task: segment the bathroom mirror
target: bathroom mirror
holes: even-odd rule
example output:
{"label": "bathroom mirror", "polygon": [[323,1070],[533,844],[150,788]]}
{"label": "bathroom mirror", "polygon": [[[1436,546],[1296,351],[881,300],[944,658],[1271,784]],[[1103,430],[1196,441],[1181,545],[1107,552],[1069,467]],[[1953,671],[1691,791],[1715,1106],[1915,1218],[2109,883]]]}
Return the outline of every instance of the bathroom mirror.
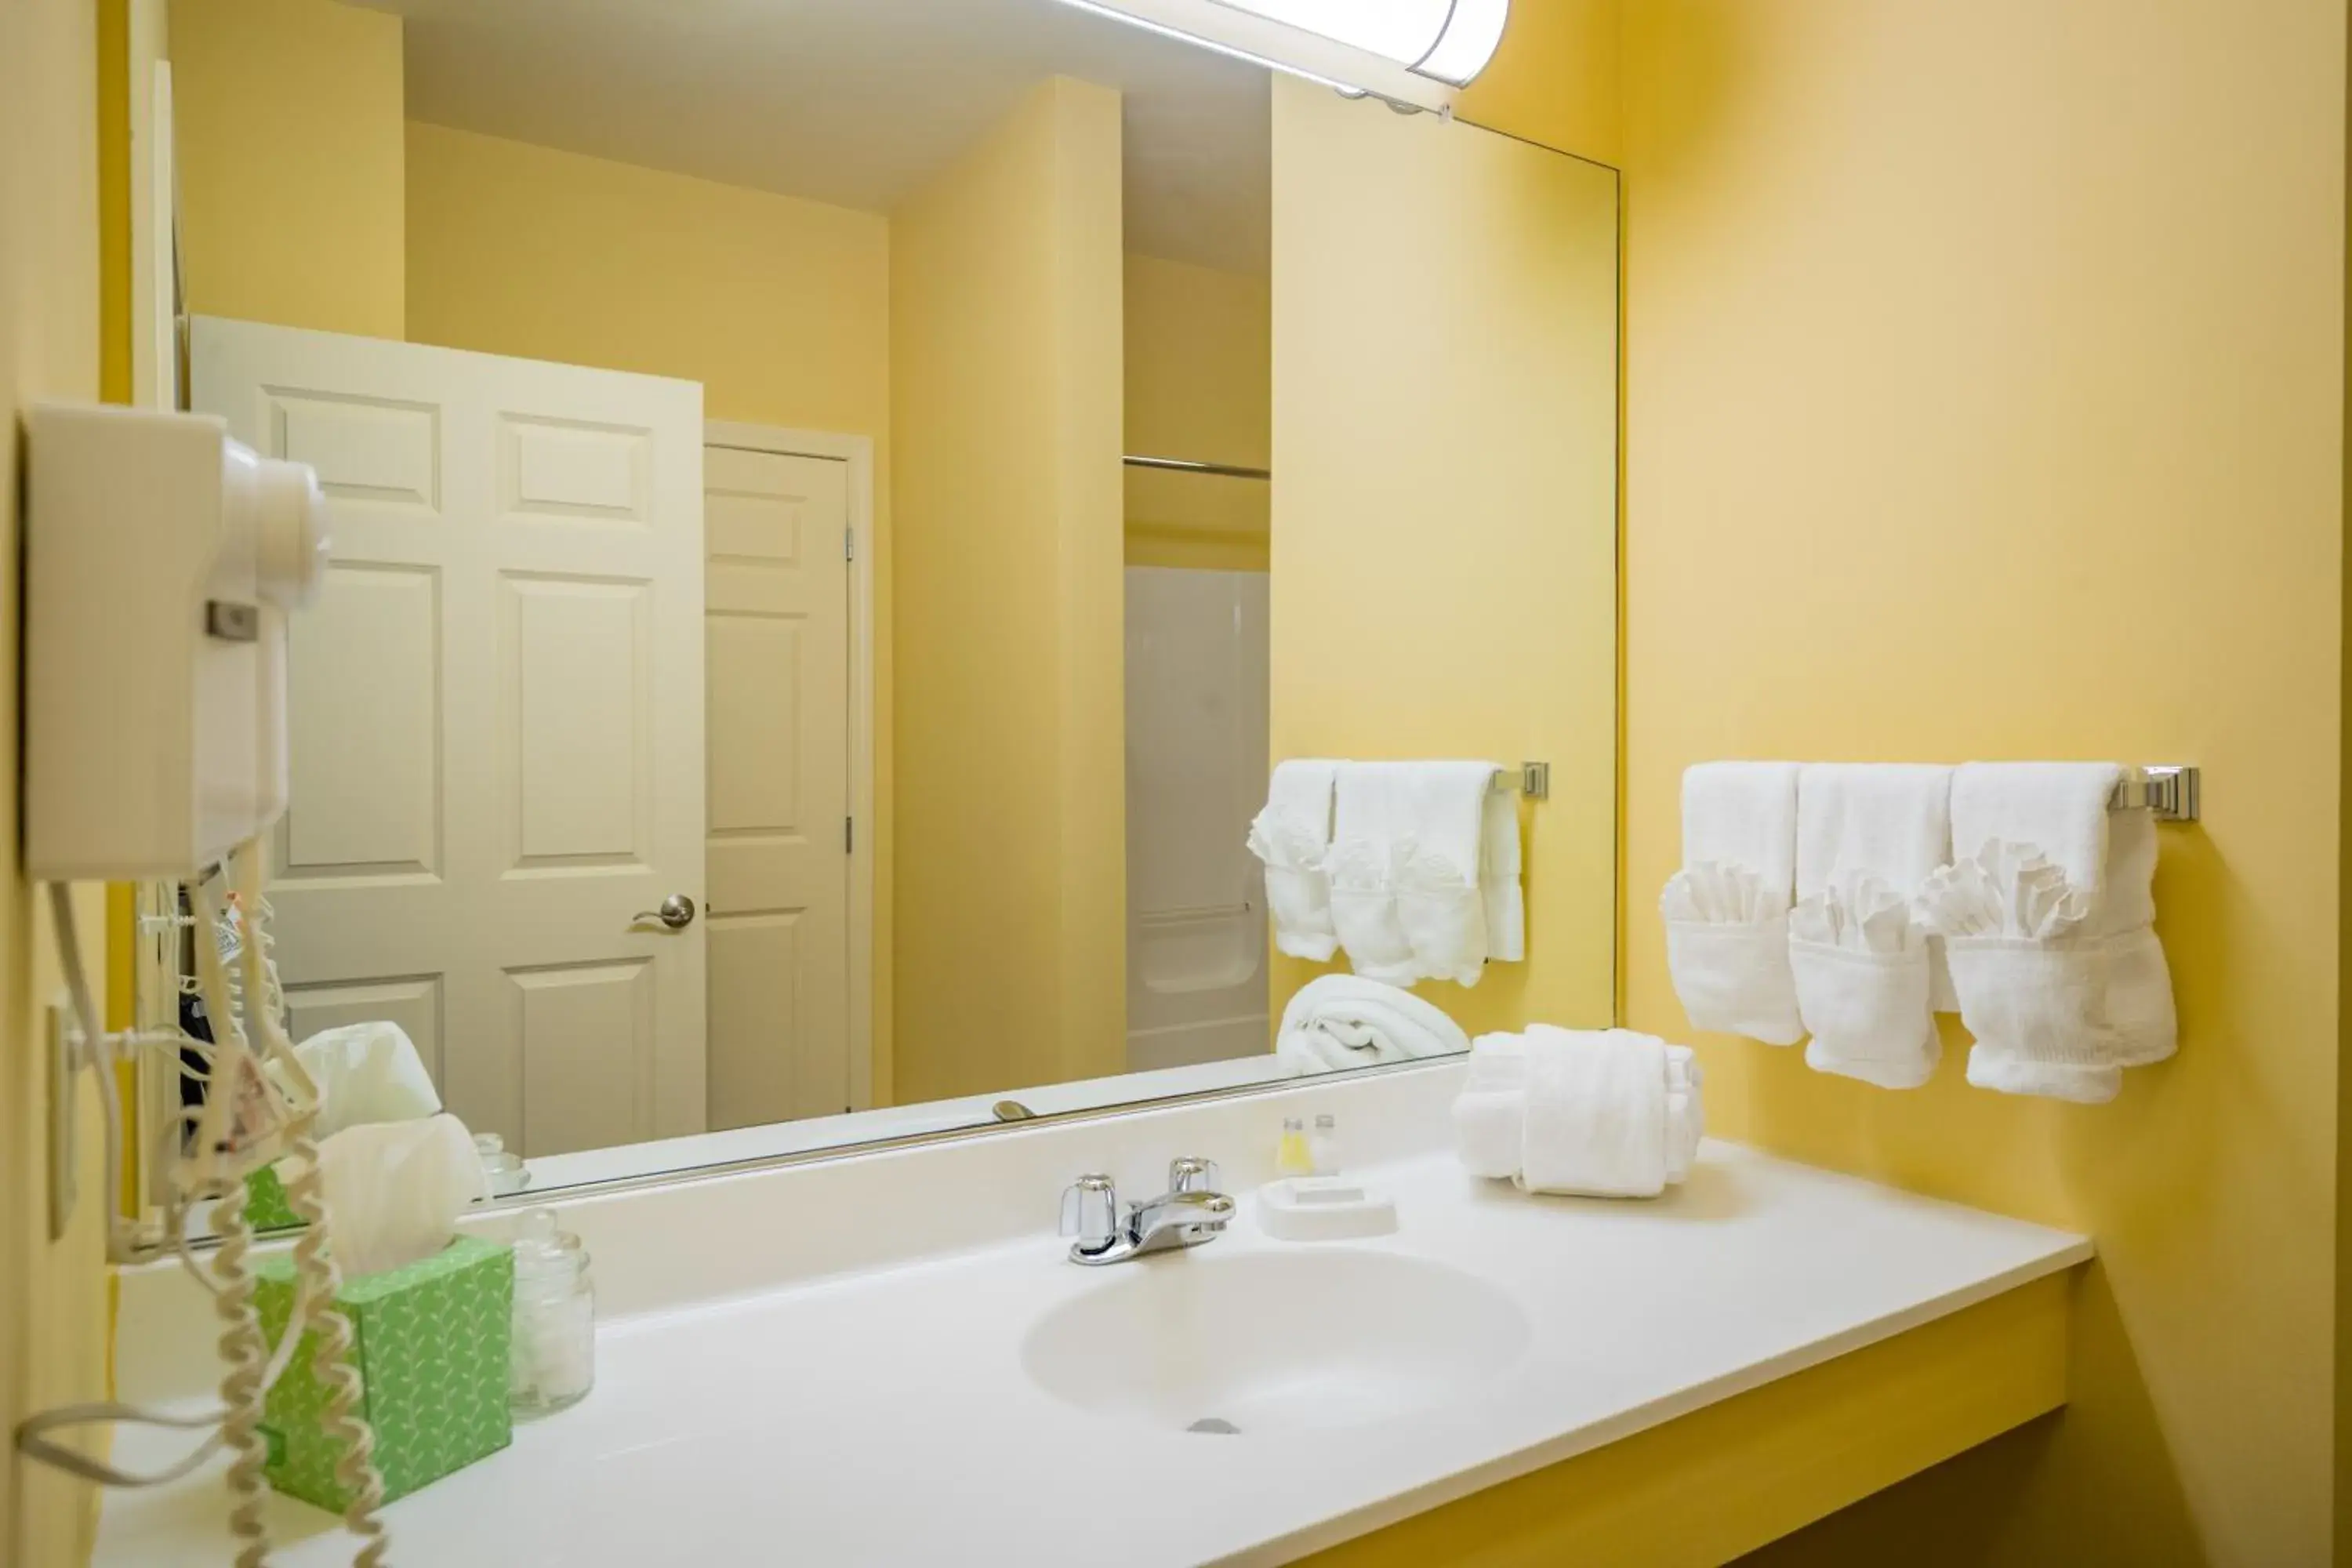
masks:
{"label": "bathroom mirror", "polygon": [[[268,847],[274,949],[293,1033],[394,1024],[449,1110],[521,1156],[530,1193],[959,1131],[1390,1062],[1409,1050],[1276,1051],[1285,1005],[1325,967],[1272,951],[1264,872],[1244,840],[1283,759],[1494,760],[1524,885],[1523,954],[1414,987],[1459,1029],[1609,1023],[1615,914],[1617,174],[1437,113],[1410,114],[1055,0],[824,0],[679,5],[657,0],[179,0],[168,37],[187,399],[257,447],[316,466],[334,512],[335,562],[290,630],[290,808]],[[173,889],[140,894],[142,1020],[205,1027],[182,984],[194,931]],[[153,1129],[183,1089],[166,1068],[142,1085]]]}

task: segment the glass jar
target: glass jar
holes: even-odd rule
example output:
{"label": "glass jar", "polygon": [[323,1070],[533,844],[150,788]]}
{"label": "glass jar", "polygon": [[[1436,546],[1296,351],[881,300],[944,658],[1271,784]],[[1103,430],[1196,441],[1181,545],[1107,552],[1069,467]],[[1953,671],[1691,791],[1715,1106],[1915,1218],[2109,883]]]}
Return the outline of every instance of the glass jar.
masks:
{"label": "glass jar", "polygon": [[523,1215],[513,1249],[515,1268],[509,1405],[517,1416],[542,1415],[570,1407],[586,1395],[593,1385],[594,1340],[593,1294],[587,1255],[578,1236],[559,1230],[555,1211],[539,1208]]}
{"label": "glass jar", "polygon": [[478,1133],[473,1139],[477,1153],[482,1163],[488,1191],[492,1197],[508,1195],[520,1191],[529,1184],[530,1175],[520,1156],[505,1149],[502,1138],[498,1133]]}

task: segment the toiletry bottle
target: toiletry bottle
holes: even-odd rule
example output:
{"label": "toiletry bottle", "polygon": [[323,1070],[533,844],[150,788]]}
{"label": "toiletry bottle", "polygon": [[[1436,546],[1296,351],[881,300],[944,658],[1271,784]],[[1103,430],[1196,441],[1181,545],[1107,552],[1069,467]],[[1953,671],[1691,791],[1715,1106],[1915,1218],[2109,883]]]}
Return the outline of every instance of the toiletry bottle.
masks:
{"label": "toiletry bottle", "polygon": [[1303,1120],[1298,1117],[1285,1117],[1283,1121],[1276,1163],[1278,1175],[1286,1178],[1313,1174],[1314,1163]]}
{"label": "toiletry bottle", "polygon": [[1314,1175],[1337,1176],[1342,1170],[1342,1155],[1335,1114],[1326,1112],[1316,1115],[1313,1132],[1309,1140],[1309,1152]]}
{"label": "toiletry bottle", "polygon": [[589,1258],[577,1235],[560,1231],[553,1209],[534,1209],[522,1216],[520,1233],[513,1247],[515,1266],[509,1407],[519,1416],[545,1415],[569,1407],[585,1396],[593,1384],[594,1330],[593,1285],[588,1271]]}

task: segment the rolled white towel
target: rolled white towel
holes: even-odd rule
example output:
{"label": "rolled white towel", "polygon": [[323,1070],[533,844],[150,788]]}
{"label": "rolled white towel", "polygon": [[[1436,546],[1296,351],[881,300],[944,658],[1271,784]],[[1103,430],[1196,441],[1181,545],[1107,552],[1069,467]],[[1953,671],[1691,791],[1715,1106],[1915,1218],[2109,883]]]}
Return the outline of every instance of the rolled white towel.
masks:
{"label": "rolled white towel", "polygon": [[1276,1051],[1298,1076],[1370,1065],[1466,1052],[1470,1046],[1465,1033],[1437,1007],[1395,986],[1355,975],[1335,974],[1319,977],[1300,989],[1286,1005],[1277,1037]]}
{"label": "rolled white towel", "polygon": [[1518,1184],[1531,1192],[1618,1197],[1654,1197],[1664,1190],[1675,1161],[1669,1148],[1680,1147],[1670,1124],[1669,1063],[1664,1042],[1628,1030],[1568,1031],[1537,1024],[1528,1030],[1528,1084]]}
{"label": "rolled white towel", "polygon": [[1485,1035],[1473,1041],[1467,1076],[1452,1110],[1457,1152],[1465,1171],[1487,1179],[1508,1179],[1518,1174],[1525,1107],[1527,1058],[1524,1036],[1504,1033]]}

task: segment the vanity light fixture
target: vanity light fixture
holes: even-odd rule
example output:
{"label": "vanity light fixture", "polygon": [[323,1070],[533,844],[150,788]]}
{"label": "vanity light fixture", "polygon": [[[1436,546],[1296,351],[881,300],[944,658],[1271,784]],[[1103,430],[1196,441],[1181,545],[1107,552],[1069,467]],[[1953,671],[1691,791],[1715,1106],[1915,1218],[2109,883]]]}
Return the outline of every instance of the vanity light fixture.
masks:
{"label": "vanity light fixture", "polygon": [[1354,96],[1369,94],[1400,106],[1446,111],[1457,89],[1472,80],[1490,62],[1503,35],[1510,0],[1063,0],[1074,5],[1321,83]]}

